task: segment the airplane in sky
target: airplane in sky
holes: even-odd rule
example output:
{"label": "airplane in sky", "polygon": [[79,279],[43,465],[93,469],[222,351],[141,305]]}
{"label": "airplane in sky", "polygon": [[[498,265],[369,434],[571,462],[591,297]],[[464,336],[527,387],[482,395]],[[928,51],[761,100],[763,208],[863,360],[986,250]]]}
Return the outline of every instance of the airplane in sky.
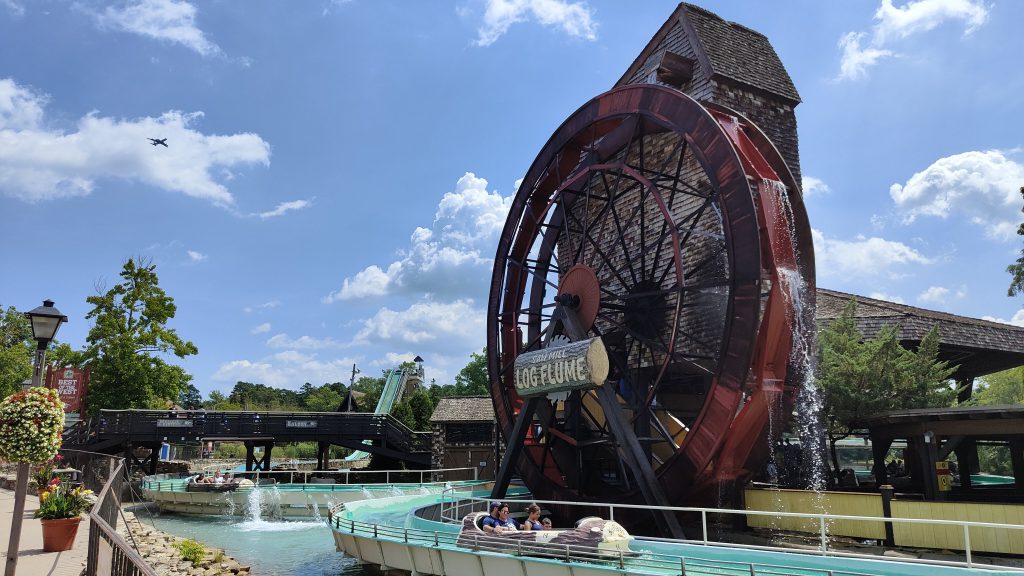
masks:
{"label": "airplane in sky", "polygon": [[167,138],[159,139],[152,138],[148,138],[153,146],[162,145],[165,147],[169,147],[168,146],[166,142]]}

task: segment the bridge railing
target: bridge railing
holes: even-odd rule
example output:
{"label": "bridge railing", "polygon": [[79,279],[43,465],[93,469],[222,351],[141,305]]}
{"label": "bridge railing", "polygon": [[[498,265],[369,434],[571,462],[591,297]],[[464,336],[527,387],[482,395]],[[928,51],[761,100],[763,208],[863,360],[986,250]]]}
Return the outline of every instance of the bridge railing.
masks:
{"label": "bridge railing", "polygon": [[279,442],[298,441],[329,441],[339,439],[381,439],[389,447],[407,452],[430,452],[429,433],[413,432],[392,416],[386,414],[354,413],[266,412],[170,411],[130,410],[101,410],[97,424],[98,438],[121,438],[152,442],[167,440],[176,441],[193,441],[203,439],[272,437]]}
{"label": "bridge railing", "polygon": [[[474,467],[462,467],[428,470],[367,470],[361,469],[349,470],[277,471],[234,472],[234,476],[240,478],[248,478],[255,481],[270,478],[279,483],[293,484],[312,491],[330,490],[332,485],[344,490],[345,486],[362,487],[437,484],[445,484],[451,482],[472,482],[477,480],[478,469]],[[152,491],[184,491],[184,480],[194,474],[171,473],[146,476],[142,482],[142,489]],[[310,481],[311,478],[328,478],[334,480],[334,484],[320,484]],[[248,491],[252,488],[239,487],[237,491]]]}

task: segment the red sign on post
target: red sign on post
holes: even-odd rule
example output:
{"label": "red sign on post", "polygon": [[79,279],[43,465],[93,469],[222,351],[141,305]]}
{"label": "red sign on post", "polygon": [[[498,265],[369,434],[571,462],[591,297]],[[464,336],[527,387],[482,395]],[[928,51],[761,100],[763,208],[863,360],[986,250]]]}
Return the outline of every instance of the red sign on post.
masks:
{"label": "red sign on post", "polygon": [[47,387],[57,390],[60,397],[65,406],[65,413],[80,412],[84,395],[88,384],[88,369],[68,368],[50,368],[48,372]]}

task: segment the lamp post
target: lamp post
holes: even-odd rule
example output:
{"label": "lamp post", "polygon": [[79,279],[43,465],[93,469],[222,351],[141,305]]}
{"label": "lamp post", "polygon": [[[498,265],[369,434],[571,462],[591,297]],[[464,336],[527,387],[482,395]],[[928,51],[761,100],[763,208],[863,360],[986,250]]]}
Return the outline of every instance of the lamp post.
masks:
{"label": "lamp post", "polygon": [[[35,354],[32,384],[35,388],[40,386],[45,357],[45,351],[49,343],[54,339],[61,324],[68,319],[55,308],[53,300],[45,300],[42,305],[25,314],[31,322],[33,337],[37,342],[37,348]],[[18,462],[14,508],[5,572],[5,576],[14,576],[16,571],[30,464],[26,462]]]}

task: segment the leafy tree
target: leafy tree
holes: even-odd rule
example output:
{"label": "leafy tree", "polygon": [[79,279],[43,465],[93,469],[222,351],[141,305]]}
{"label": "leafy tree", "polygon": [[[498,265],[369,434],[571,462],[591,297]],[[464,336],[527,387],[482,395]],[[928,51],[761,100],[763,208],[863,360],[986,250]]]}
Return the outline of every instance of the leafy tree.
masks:
{"label": "leafy tree", "polygon": [[123,281],[104,293],[88,297],[86,301],[94,307],[86,317],[95,321],[87,337],[87,347],[83,358],[92,366],[88,408],[92,414],[102,408],[110,409],[144,407],[150,405],[156,400],[175,400],[189,384],[191,377],[181,367],[168,364],[162,356],[173,355],[181,358],[198,353],[195,344],[183,339],[167,325],[177,312],[174,302],[159,286],[154,264],[128,259],[119,274]]}
{"label": "leafy tree", "polygon": [[299,410],[303,404],[299,393],[292,390],[277,388],[261,384],[238,381],[234,386],[228,398],[230,402],[238,404],[247,410]]}
{"label": "leafy tree", "polygon": [[922,340],[916,352],[900,346],[897,327],[884,326],[873,339],[864,340],[857,329],[855,320],[856,300],[850,300],[841,316],[828,325],[819,336],[820,351],[817,382],[825,398],[825,416],[834,472],[840,471],[836,443],[851,434],[853,422],[880,412],[903,409],[950,406],[957,392],[948,382],[955,369],[938,360],[939,332],[934,327]]}
{"label": "leafy tree", "polygon": [[983,377],[984,387],[977,391],[972,398],[980,405],[999,405],[1024,404],[1024,367],[1018,367],[1012,369],[988,375]]}
{"label": "leafy tree", "polygon": [[489,382],[487,362],[486,348],[479,353],[472,353],[470,362],[455,376],[455,388],[456,396],[484,395],[489,395]]}
{"label": "leafy tree", "polygon": [[367,411],[372,411],[376,406],[380,398],[385,382],[384,378],[376,378],[364,376],[358,379],[353,385],[353,389],[364,394],[363,398],[359,399],[359,404],[362,410]]}
{"label": "leafy tree", "polygon": [[198,409],[203,406],[202,397],[200,392],[193,384],[189,383],[180,393],[176,403],[181,407],[190,410]]}
{"label": "leafy tree", "polygon": [[411,409],[415,425],[412,429],[420,431],[426,431],[430,430],[430,418],[433,412],[435,405],[427,393],[421,389],[414,392],[407,401]]}
{"label": "leafy tree", "polygon": [[221,391],[211,391],[207,400],[203,402],[203,406],[208,410],[225,411],[234,411],[241,410],[241,406],[228,400],[228,399]]}
{"label": "leafy tree", "polygon": [[12,306],[4,310],[0,306],[0,398],[4,398],[20,389],[22,382],[32,377],[32,353],[34,349],[30,321]]}
{"label": "leafy tree", "polygon": [[[1008,265],[1007,270],[1013,277],[1008,290],[1008,295],[1012,297],[1020,293],[1024,292],[1024,249],[1021,249],[1021,255],[1014,264]],[[1017,234],[1024,237],[1024,223],[1019,225]],[[1020,187],[1020,192],[1024,197],[1024,187]],[[1021,211],[1024,212],[1024,207]]]}
{"label": "leafy tree", "polygon": [[400,421],[412,430],[416,430],[417,426],[414,415],[407,401],[401,401],[392,408],[391,413],[392,416]]}
{"label": "leafy tree", "polygon": [[321,387],[313,390],[306,399],[305,406],[308,410],[316,412],[332,412],[336,410],[340,404],[343,396],[340,394],[329,385],[325,385]]}

